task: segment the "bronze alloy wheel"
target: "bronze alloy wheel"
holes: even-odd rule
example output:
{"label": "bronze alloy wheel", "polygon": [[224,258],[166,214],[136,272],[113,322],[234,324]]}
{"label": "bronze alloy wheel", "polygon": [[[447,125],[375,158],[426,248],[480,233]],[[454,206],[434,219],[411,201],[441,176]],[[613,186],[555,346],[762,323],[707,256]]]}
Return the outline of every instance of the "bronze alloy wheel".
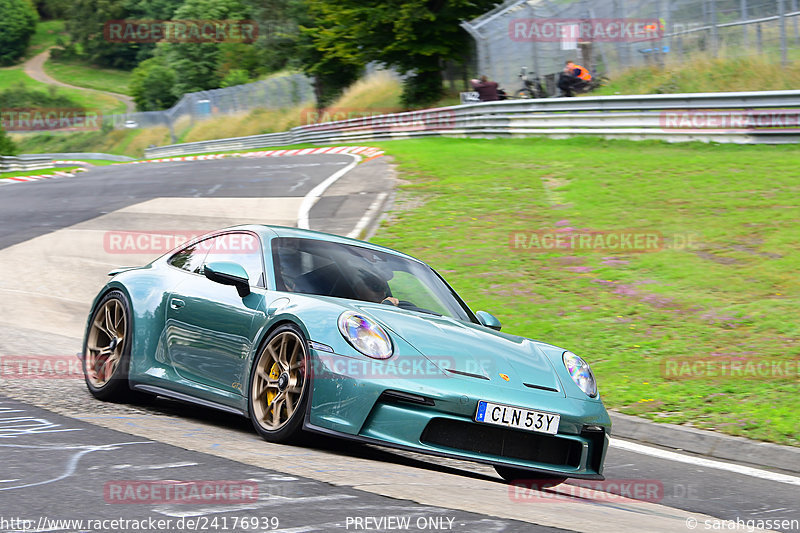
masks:
{"label": "bronze alloy wheel", "polygon": [[288,441],[299,433],[306,405],[308,374],[307,370],[308,360],[306,342],[301,331],[295,326],[287,324],[276,329],[267,340],[253,368],[250,391],[250,405],[251,417],[257,430],[265,439],[278,442]]}
{"label": "bronze alloy wheel", "polygon": [[85,368],[87,381],[96,388],[101,388],[109,383],[119,367],[122,360],[128,331],[128,321],[127,312],[123,302],[115,298],[110,298],[100,306],[94,316],[90,328],[85,353]]}
{"label": "bronze alloy wheel", "polygon": [[86,384],[92,395],[99,399],[109,401],[145,401],[151,399],[151,396],[131,391],[128,382],[128,376],[132,329],[130,307],[126,295],[118,290],[113,290],[105,295],[97,304],[89,322],[83,352],[83,368]]}

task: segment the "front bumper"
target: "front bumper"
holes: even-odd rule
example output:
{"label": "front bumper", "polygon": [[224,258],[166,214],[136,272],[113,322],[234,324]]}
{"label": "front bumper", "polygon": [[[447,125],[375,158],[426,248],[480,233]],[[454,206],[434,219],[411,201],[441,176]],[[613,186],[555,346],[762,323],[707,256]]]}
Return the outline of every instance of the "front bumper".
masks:
{"label": "front bumper", "polygon": [[[341,374],[324,367],[315,373],[311,408],[305,423],[306,429],[376,444],[465,460],[527,469],[549,475],[589,479],[601,479],[611,423],[602,402],[565,397],[561,392],[534,390],[519,391],[517,387],[470,378],[442,375],[426,379],[411,379],[400,376],[369,377]],[[561,416],[558,435],[551,435],[474,422],[474,417],[479,399],[555,413]]]}

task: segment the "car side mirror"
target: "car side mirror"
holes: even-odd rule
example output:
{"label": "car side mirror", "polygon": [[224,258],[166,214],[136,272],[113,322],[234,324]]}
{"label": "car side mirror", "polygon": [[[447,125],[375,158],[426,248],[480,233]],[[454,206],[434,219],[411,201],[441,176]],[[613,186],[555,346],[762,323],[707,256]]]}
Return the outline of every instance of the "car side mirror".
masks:
{"label": "car side mirror", "polygon": [[225,285],[231,285],[235,287],[240,297],[246,297],[250,292],[249,281],[247,273],[243,267],[237,263],[224,261],[208,263],[204,267],[204,273],[205,277],[212,281]]}
{"label": "car side mirror", "polygon": [[489,313],[484,311],[479,311],[475,314],[481,324],[491,329],[495,330],[500,331],[502,326],[499,320],[495,317]]}

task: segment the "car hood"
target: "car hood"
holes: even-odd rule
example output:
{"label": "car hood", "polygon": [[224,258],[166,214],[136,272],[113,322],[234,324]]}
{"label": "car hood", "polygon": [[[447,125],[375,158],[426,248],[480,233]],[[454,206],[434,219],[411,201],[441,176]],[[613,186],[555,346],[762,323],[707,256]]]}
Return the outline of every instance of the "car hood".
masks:
{"label": "car hood", "polygon": [[352,306],[366,313],[380,321],[392,334],[397,335],[450,375],[472,380],[487,379],[496,384],[506,383],[502,375],[508,376],[508,385],[525,386],[536,389],[564,392],[550,360],[538,348],[535,341],[498,332],[477,324],[467,323],[446,317],[423,314],[378,304],[356,304]]}

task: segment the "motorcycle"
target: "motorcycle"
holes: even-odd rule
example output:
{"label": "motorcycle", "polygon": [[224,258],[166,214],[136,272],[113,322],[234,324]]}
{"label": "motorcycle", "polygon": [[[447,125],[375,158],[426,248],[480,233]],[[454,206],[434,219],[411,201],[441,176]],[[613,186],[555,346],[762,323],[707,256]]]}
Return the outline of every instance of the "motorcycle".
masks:
{"label": "motorcycle", "polygon": [[523,66],[518,77],[520,78],[524,86],[515,93],[515,98],[546,98],[548,95],[542,84],[541,79],[533,72],[529,76],[527,72],[527,68]]}

